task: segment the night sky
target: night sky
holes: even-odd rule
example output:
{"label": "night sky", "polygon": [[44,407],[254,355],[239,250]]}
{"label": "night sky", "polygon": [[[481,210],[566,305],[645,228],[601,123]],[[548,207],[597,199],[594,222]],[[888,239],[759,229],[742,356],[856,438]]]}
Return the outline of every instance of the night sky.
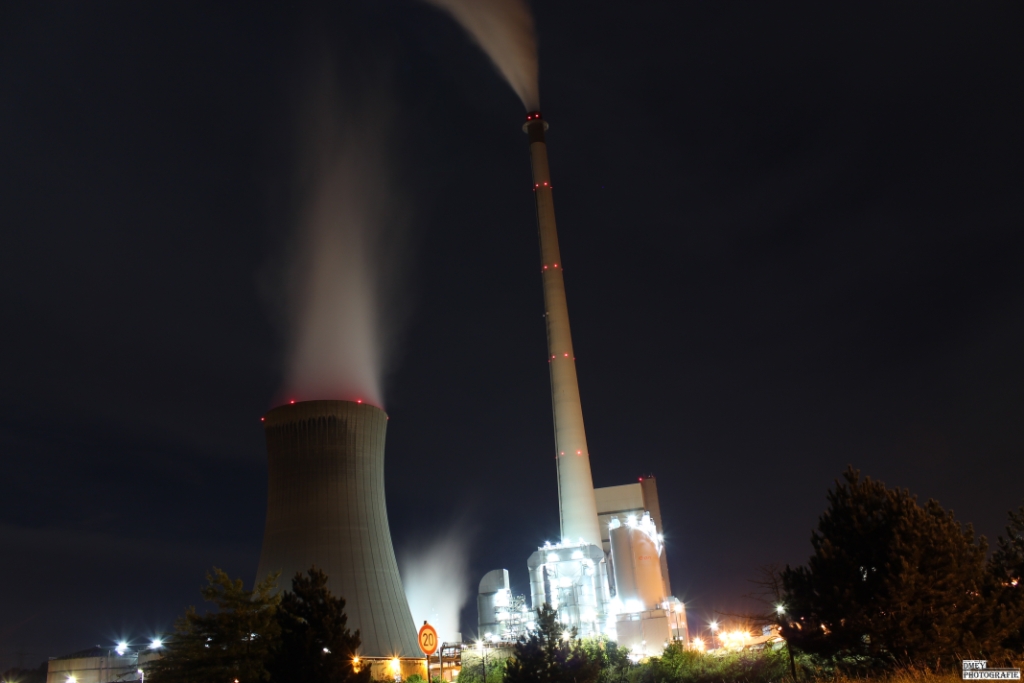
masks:
{"label": "night sky", "polygon": [[[258,560],[266,501],[266,457],[259,418],[280,396],[284,360],[277,277],[294,210],[292,153],[302,82],[328,59],[344,82],[390,92],[401,205],[411,224],[398,305],[404,313],[385,390],[388,414],[387,497],[395,546],[400,555],[454,530],[470,541],[470,590],[485,570],[507,567],[517,591],[528,592],[525,558],[558,529],[552,426],[536,228],[522,104],[451,18],[411,0],[327,3],[7,2],[0,11],[0,458],[0,669],[87,647],[168,632],[215,565],[251,582]],[[992,540],[1024,497],[1024,15],[1021,3],[591,2],[536,3],[541,86],[570,310],[595,486],[627,483],[650,472],[658,477],[673,587],[698,625],[717,611],[739,610],[759,564],[805,562],[827,489],[847,465],[941,503]],[[475,599],[462,614],[467,638],[476,629]]]}

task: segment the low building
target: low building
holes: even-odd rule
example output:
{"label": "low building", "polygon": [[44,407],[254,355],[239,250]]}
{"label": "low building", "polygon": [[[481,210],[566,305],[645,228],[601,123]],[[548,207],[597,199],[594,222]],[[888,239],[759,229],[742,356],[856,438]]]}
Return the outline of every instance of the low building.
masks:
{"label": "low building", "polygon": [[120,647],[111,648],[96,646],[66,655],[50,659],[48,663],[46,683],[124,683],[130,681],[143,681],[145,665],[161,657],[157,650],[147,650],[135,651]]}

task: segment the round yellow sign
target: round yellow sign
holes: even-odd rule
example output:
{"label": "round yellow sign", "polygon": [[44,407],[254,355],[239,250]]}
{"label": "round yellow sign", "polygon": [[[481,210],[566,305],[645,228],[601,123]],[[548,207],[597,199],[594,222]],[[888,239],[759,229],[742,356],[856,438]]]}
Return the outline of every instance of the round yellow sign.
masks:
{"label": "round yellow sign", "polygon": [[430,656],[437,650],[439,644],[436,630],[425,621],[418,634],[418,642],[421,649],[425,655]]}

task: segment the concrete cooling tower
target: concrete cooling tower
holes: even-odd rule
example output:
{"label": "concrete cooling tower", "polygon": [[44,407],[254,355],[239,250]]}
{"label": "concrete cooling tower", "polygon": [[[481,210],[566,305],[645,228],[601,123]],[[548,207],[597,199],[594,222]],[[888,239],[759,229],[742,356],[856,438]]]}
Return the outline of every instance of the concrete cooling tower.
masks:
{"label": "concrete cooling tower", "polygon": [[378,407],[356,402],[320,400],[288,404],[270,410],[264,418],[269,464],[268,503],[265,533],[256,581],[281,570],[280,587],[287,590],[294,575],[314,565],[328,574],[330,592],[345,599],[349,629],[359,629],[362,643],[359,653],[361,659],[422,659],[411,613],[403,590],[389,530],[384,491],[384,450],[388,416]]}

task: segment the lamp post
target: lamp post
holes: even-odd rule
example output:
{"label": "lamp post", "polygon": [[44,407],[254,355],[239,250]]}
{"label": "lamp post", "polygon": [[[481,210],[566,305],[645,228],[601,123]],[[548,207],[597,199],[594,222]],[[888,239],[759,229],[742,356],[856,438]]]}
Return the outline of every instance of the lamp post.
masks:
{"label": "lamp post", "polygon": [[486,643],[484,639],[480,639],[477,643],[481,655],[482,669],[482,679],[483,683],[486,683]]}
{"label": "lamp post", "polygon": [[711,641],[712,649],[716,649],[715,644],[716,633],[719,627],[718,621],[713,621],[709,624],[712,635],[711,636]]}

